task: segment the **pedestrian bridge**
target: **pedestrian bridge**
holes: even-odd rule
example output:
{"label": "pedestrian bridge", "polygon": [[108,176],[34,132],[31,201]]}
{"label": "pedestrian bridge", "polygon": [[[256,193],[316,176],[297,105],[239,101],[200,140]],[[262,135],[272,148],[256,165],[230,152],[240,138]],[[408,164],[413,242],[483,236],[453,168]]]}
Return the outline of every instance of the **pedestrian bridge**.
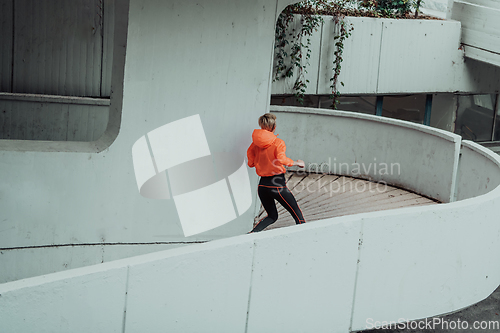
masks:
{"label": "pedestrian bridge", "polygon": [[[277,133],[287,140],[287,155],[304,159],[307,165],[324,170],[334,170],[340,175],[405,189],[442,203],[323,218],[311,223],[238,236],[7,283],[0,285],[0,325],[4,332],[90,332],[153,332],[157,331],[186,332],[343,332],[365,330],[368,323],[418,319],[456,311],[481,301],[493,292],[500,283],[500,224],[497,217],[500,198],[500,157],[485,148],[451,133],[412,123],[349,112],[276,107],[272,110],[278,118]],[[361,198],[353,197],[345,204],[362,203]]]}

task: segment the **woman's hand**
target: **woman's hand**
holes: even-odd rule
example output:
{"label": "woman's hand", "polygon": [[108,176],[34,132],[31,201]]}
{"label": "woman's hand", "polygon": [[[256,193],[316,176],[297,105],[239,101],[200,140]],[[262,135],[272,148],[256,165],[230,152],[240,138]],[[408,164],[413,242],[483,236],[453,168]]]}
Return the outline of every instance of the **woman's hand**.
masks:
{"label": "woman's hand", "polygon": [[300,168],[305,168],[305,164],[303,160],[296,160],[298,161],[294,161],[294,166],[298,166]]}

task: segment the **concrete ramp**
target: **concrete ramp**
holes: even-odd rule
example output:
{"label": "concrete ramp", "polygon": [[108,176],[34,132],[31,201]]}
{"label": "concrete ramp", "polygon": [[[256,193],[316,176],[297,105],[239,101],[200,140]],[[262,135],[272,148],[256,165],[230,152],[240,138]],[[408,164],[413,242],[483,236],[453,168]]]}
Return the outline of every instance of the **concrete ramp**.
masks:
{"label": "concrete ramp", "polygon": [[[283,136],[288,138],[290,156],[302,156],[310,165],[315,163],[320,170],[339,170],[338,160],[351,166],[342,169],[343,177],[349,177],[358,172],[357,164],[372,165],[365,177],[405,188],[438,200],[443,203],[368,212],[327,218],[323,216],[315,222],[233,237],[41,276],[0,284],[0,332],[233,332],[250,333],[273,332],[354,332],[378,327],[383,323],[408,322],[457,311],[487,298],[500,285],[500,225],[498,221],[498,208],[500,204],[500,156],[475,143],[462,140],[455,134],[413,123],[340,111],[291,108],[287,111],[275,109]],[[379,166],[393,162],[401,166],[401,172],[381,173]],[[345,201],[364,202],[359,193],[346,193]],[[301,131],[315,128],[316,135],[306,136]],[[296,133],[296,140],[287,133]]]}

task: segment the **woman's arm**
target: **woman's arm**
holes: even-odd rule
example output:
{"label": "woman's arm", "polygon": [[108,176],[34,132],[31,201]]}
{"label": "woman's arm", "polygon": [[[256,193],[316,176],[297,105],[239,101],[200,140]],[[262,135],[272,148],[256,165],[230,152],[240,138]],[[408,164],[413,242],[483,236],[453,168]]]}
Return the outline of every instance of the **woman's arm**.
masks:
{"label": "woman's arm", "polygon": [[291,159],[286,156],[286,147],[285,142],[281,140],[277,146],[277,158],[279,162],[283,165],[290,166],[298,166],[299,168],[303,168],[306,166],[305,165],[304,161],[300,160],[295,161]]}
{"label": "woman's arm", "polygon": [[254,144],[252,143],[249,148],[248,147],[247,154],[248,166],[250,167],[254,167],[255,165],[255,155]]}

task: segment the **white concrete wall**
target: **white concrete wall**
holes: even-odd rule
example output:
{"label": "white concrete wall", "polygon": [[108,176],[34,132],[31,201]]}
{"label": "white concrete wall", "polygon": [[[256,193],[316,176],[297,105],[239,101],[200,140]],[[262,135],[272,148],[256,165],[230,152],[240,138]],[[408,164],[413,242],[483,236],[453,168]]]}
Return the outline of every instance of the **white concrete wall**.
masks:
{"label": "white concrete wall", "polygon": [[[480,93],[494,92],[500,89],[500,69],[496,67],[472,60],[464,61],[464,51],[460,48],[461,36],[461,25],[459,21],[445,20],[403,20],[356,17],[345,18],[354,28],[350,37],[345,41],[341,73],[339,79],[338,90],[343,94],[383,94],[447,92]],[[309,61],[310,65],[306,78],[310,81],[305,94],[331,94],[330,88],[335,47],[333,38],[337,29],[331,18],[324,16],[325,24],[311,37],[313,53]],[[291,94],[295,77],[274,82],[272,86],[272,94]],[[339,85],[342,81],[344,86]]]}
{"label": "white concrete wall", "polygon": [[452,5],[453,1],[453,0],[428,0],[422,3],[421,2],[420,11],[424,14],[425,14],[445,19],[450,5],[450,1]]}
{"label": "white concrete wall", "polygon": [[105,270],[98,266],[87,267],[84,272],[80,270],[73,270],[60,273],[52,276],[48,275],[30,279],[16,281],[12,283],[4,284],[0,296],[2,305],[0,329],[4,332],[28,332],[32,331],[45,332],[122,332],[121,328],[124,315],[123,311],[127,284],[127,267],[120,267],[107,266]]}
{"label": "white concrete wall", "polygon": [[319,164],[321,171],[381,181],[410,190],[444,202],[449,202],[453,198],[460,141],[459,135],[426,126],[398,120],[350,112],[290,107],[272,106],[271,111],[277,115],[277,132],[287,144],[287,154],[294,159],[303,159],[313,173]]}
{"label": "white concrete wall", "polygon": [[[443,204],[345,216],[261,233],[239,236],[33,278],[0,284],[0,329],[10,332],[75,332],[104,331],[108,332],[171,331],[196,332],[210,330],[220,332],[255,332],[272,331],[301,332],[346,332],[372,328],[374,323],[419,319],[456,311],[480,301],[494,291],[500,283],[500,226],[497,222],[497,209],[500,201],[500,156],[472,142],[463,142],[459,174],[464,175],[472,171],[473,177],[459,177],[459,198],[469,191],[469,199]],[[336,113],[329,117],[337,120],[351,117],[353,122],[385,123],[383,118],[359,119],[358,114]],[[379,150],[395,150],[408,144],[403,140],[397,140],[388,148],[380,145]],[[429,133],[421,132],[421,140],[442,134],[439,130],[429,128]],[[316,134],[308,138],[312,147],[324,138]],[[437,146],[440,153],[457,148],[452,145]],[[409,132],[414,130],[399,121],[392,124]],[[357,149],[364,144],[352,140],[348,148]],[[325,121],[325,115],[309,114],[314,117]],[[278,113],[279,124],[284,123],[282,113]],[[484,189],[489,177],[492,186]],[[437,168],[445,176],[446,168]],[[420,168],[436,168],[435,164]]]}
{"label": "white concrete wall", "polygon": [[[105,134],[98,141],[89,143],[0,140],[0,252],[18,251],[0,258],[0,267],[16,267],[11,261],[19,261],[18,248],[34,249],[62,245],[88,246],[81,256],[73,258],[72,268],[101,260],[91,248],[113,244],[148,245],[210,240],[244,233],[251,229],[254,213],[252,209],[222,227],[188,238],[184,237],[173,200],[156,200],[142,197],[137,187],[132,160],[132,146],[141,137],[160,126],[196,114],[200,115],[211,152],[225,152],[244,155],[250,143],[252,130],[257,127],[257,118],[267,110],[270,97],[270,81],[276,12],[294,1],[260,0],[228,0],[203,2],[178,0],[131,0],[129,11],[125,3],[117,8],[116,22],[121,23],[129,17],[127,40],[118,40],[115,56],[119,58],[126,43],[124,79],[119,81],[124,64],[115,58],[109,123]],[[48,273],[37,265],[28,265],[29,270],[10,272],[0,271],[0,282]],[[256,174],[250,169],[253,194],[256,188]],[[53,265],[53,271],[64,268],[62,261]],[[63,246],[58,257],[63,258],[69,247]],[[123,257],[131,255],[125,250]],[[202,211],[203,206],[193,207]]]}

